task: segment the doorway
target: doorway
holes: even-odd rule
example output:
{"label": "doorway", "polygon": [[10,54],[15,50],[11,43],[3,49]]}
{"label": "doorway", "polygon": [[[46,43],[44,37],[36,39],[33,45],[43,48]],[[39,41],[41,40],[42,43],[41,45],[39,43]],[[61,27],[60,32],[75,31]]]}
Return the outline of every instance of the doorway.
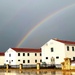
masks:
{"label": "doorway", "polygon": [[53,57],[51,57],[51,65],[55,65],[55,58]]}

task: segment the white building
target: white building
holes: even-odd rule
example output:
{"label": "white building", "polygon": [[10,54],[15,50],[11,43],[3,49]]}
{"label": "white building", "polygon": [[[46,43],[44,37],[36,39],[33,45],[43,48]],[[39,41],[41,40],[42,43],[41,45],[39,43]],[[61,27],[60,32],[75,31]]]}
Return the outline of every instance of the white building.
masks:
{"label": "white building", "polygon": [[42,53],[42,62],[46,62],[48,64],[62,64],[60,63],[64,61],[64,58],[68,57],[72,59],[70,60],[75,60],[75,42],[67,41],[56,39],[52,39],[46,43],[41,47]]}
{"label": "white building", "polygon": [[2,52],[0,52],[0,65],[4,65],[4,53]]}
{"label": "white building", "polygon": [[22,48],[9,48],[5,53],[5,64],[13,65],[17,65],[21,64],[25,65],[32,64],[41,63],[42,61],[41,53],[41,49],[36,49]]}

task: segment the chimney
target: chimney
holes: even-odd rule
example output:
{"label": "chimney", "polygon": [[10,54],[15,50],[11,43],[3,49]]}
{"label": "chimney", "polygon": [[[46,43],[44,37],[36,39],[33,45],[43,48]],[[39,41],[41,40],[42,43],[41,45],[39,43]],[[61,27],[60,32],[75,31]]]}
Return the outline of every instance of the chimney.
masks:
{"label": "chimney", "polygon": [[54,38],[54,40],[58,40],[58,38]]}

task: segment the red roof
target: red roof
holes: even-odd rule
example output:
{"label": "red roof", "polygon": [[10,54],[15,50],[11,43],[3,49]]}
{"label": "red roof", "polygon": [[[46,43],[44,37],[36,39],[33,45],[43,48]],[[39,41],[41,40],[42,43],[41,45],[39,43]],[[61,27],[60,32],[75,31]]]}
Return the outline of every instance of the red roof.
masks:
{"label": "red roof", "polygon": [[2,52],[0,52],[0,56],[4,56],[4,53]]}
{"label": "red roof", "polygon": [[17,52],[41,52],[41,49],[36,49],[24,48],[11,48]]}
{"label": "red roof", "polygon": [[61,40],[57,39],[53,39],[56,41],[67,44],[73,44],[71,45],[75,44],[75,42],[69,41]]}

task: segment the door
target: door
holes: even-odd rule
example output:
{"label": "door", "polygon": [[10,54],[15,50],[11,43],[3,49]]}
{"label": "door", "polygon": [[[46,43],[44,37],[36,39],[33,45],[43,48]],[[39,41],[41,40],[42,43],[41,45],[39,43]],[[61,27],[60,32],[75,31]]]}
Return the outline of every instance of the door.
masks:
{"label": "door", "polygon": [[55,63],[55,58],[53,57],[51,57],[51,65],[54,65]]}

